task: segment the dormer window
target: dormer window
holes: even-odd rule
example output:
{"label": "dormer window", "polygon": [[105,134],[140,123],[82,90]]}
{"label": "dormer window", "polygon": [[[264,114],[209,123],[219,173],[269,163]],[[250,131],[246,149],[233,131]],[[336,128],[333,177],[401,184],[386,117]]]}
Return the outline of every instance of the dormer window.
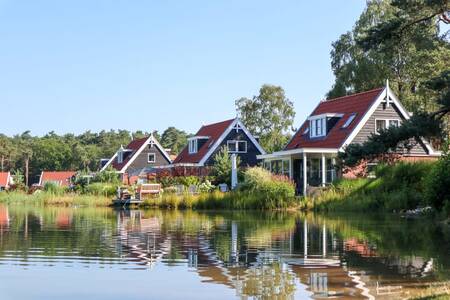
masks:
{"label": "dormer window", "polygon": [[[340,113],[325,113],[318,115],[314,115],[308,118],[310,124],[309,129],[309,137],[314,138],[323,137],[327,135],[328,131],[332,129],[340,118],[344,115]],[[305,133],[306,135],[306,130]]]}
{"label": "dormer window", "polygon": [[325,136],[326,134],[326,118],[318,118],[310,120],[310,137],[312,138]]}
{"label": "dormer window", "polygon": [[117,161],[119,164],[123,162],[123,151],[119,151],[118,154]]}
{"label": "dormer window", "polygon": [[193,154],[197,153],[200,148],[202,148],[209,139],[209,136],[202,136],[198,135],[193,137],[188,138],[188,152],[189,154]]}
{"label": "dormer window", "polygon": [[198,141],[197,139],[193,139],[189,141],[189,154],[197,153],[198,151]]}

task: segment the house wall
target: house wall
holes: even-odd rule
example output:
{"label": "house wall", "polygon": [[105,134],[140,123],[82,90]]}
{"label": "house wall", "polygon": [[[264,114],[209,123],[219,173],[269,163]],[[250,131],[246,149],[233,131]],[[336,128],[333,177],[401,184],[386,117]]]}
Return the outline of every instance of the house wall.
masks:
{"label": "house wall", "polygon": [[[145,149],[141,152],[129,166],[125,172],[129,172],[129,171],[138,169],[142,169],[146,167],[153,167],[167,165],[170,163],[164,156],[157,146],[153,145],[150,149],[149,145],[146,145]],[[155,163],[148,163],[148,154],[150,153],[154,153],[155,155]]]}
{"label": "house wall", "polygon": [[[362,143],[366,141],[371,134],[375,132],[375,127],[376,119],[397,119],[402,121],[403,123],[404,119],[399,111],[395,105],[396,104],[391,104],[387,107],[385,103],[381,103],[351,143]],[[414,155],[424,155],[428,154],[428,153],[424,145],[419,141],[416,141],[414,146],[409,153]]]}
{"label": "house wall", "polygon": [[216,154],[220,151],[222,147],[227,146],[227,140],[238,140],[247,142],[247,153],[238,153],[241,162],[241,166],[245,167],[248,166],[256,166],[259,160],[255,156],[262,154],[255,145],[245,133],[241,128],[237,133],[235,129],[230,131],[230,132],[220,145],[209,158],[205,163],[206,166],[210,166],[214,164],[214,158]]}

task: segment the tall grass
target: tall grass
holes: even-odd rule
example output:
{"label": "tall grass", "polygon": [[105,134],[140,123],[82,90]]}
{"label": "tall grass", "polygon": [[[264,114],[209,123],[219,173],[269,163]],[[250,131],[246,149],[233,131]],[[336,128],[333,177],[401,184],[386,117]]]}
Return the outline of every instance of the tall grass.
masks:
{"label": "tall grass", "polygon": [[250,192],[236,191],[225,193],[216,190],[210,193],[205,193],[194,195],[187,193],[181,195],[173,194],[164,194],[160,197],[149,198],[145,200],[143,206],[148,207],[153,207],[177,209],[184,209],[188,208],[199,209],[279,209],[294,208],[300,205],[299,199],[294,197],[289,201],[276,202],[274,201],[269,201],[263,196]]}
{"label": "tall grass", "polygon": [[71,194],[69,193],[62,194],[46,191],[43,191],[32,194],[26,194],[22,192],[0,192],[0,202],[12,204],[31,204],[39,206],[49,206],[53,205],[58,206],[80,206],[99,207],[103,207],[107,206],[111,204],[111,199],[107,197],[92,195]]}
{"label": "tall grass", "polygon": [[320,210],[363,211],[397,211],[409,209],[427,205],[425,198],[425,179],[433,167],[433,163],[425,162],[407,163],[403,162],[392,166],[380,166],[376,171],[376,178],[372,179],[364,178],[352,180],[348,179],[343,179],[336,182],[328,189],[316,197],[308,200],[310,207]]}

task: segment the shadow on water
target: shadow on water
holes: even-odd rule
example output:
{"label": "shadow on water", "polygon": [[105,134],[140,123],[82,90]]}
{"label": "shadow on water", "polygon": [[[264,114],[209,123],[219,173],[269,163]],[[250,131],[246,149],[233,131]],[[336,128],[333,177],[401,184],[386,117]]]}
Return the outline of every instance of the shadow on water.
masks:
{"label": "shadow on water", "polygon": [[114,210],[107,208],[52,208],[0,205],[0,269],[20,267],[28,269],[90,266],[102,268],[106,266],[119,270],[150,270],[156,274],[162,267],[195,275],[196,279],[189,289],[201,293],[214,285],[233,291],[236,297],[251,297],[267,299],[317,298],[338,297],[342,299],[390,299],[416,295],[433,284],[450,280],[450,229],[440,224],[426,219],[410,220],[391,215],[344,214],[328,215],[273,212],[217,212],[154,210]]}

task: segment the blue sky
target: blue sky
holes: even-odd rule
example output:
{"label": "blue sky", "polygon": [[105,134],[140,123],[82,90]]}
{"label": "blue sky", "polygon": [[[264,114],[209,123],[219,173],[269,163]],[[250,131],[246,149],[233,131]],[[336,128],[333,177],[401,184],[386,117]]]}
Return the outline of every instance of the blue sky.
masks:
{"label": "blue sky", "polygon": [[284,1],[242,0],[204,1],[162,0],[158,1],[66,0],[41,1],[0,0],[0,97],[2,117],[0,132],[10,135],[29,130],[34,134],[41,135],[53,130],[59,133],[107,130],[120,128],[132,130],[163,130],[170,125],[194,133],[201,124],[224,120],[235,116],[234,102],[238,97],[255,95],[263,83],[281,85],[295,105],[297,127],[334,83],[329,54],[332,41],[351,28],[365,6],[364,0],[326,1]]}

